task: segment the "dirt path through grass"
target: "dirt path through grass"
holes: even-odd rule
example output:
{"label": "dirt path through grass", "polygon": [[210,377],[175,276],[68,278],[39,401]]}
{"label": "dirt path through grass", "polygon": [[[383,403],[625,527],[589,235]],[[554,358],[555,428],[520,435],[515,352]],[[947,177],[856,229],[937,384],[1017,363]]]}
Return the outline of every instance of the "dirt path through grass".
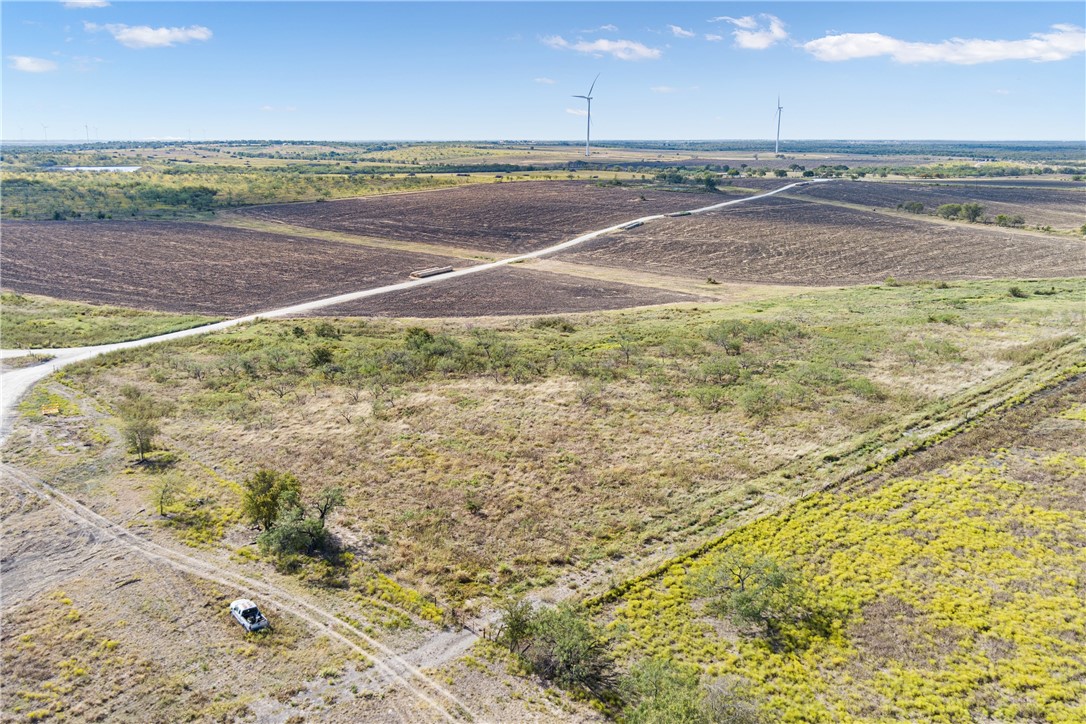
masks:
{"label": "dirt path through grass", "polygon": [[36,496],[60,510],[64,515],[88,531],[88,541],[95,545],[81,561],[89,564],[98,554],[98,547],[110,541],[148,560],[263,600],[301,620],[313,630],[320,631],[370,662],[381,675],[381,680],[403,687],[424,706],[444,720],[451,721],[474,718],[469,708],[453,694],[395,652],[337,616],[304,598],[272,583],[245,576],[138,536],[119,523],[111,521],[69,495],[21,470],[6,464],[0,464],[5,484],[16,490],[16,494]]}

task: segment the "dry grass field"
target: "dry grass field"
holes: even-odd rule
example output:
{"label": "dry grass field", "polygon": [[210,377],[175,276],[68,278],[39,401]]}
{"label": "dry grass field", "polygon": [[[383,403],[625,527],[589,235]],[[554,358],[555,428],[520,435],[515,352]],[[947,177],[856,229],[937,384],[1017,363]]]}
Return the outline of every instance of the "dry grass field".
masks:
{"label": "dry grass field", "polygon": [[4,224],[4,239],[0,256],[4,268],[4,286],[17,292],[47,295],[63,299],[169,312],[217,315],[238,315],[405,280],[414,269],[445,265],[469,266],[466,260],[400,251],[385,251],[349,244],[192,223],[139,222],[9,222]]}
{"label": "dry grass field", "polygon": [[[839,285],[873,283],[891,277],[900,280],[937,280],[1073,276],[1086,275],[1086,259],[1083,242],[1069,238],[1028,235],[965,224],[946,225],[835,206],[771,197],[697,216],[668,218],[623,233],[600,238],[562,254],[559,258],[578,263],[588,263],[725,281],[810,285]],[[836,182],[812,187],[833,195],[834,189],[883,185]]]}
{"label": "dry grass field", "polygon": [[928,212],[933,212],[941,204],[974,202],[983,204],[985,216],[993,218],[998,215],[1022,215],[1029,226],[1051,226],[1058,229],[1079,229],[1086,221],[1086,187],[1082,183],[1068,182],[1061,184],[1049,182],[1043,186],[1021,184],[1016,180],[997,182],[970,183],[966,182],[904,182],[878,183],[864,182],[821,184],[809,186],[795,191],[796,195],[863,205],[868,207],[897,209],[898,205],[908,202],[921,202]]}
{"label": "dry grass field", "polygon": [[[1081,282],[1064,280],[1054,285],[1018,282],[1023,298],[1008,294],[1008,283],[863,288],[726,307],[694,307],[490,323],[430,323],[431,339],[401,323],[367,320],[268,322],[170,345],[129,351],[68,372],[69,383],[110,406],[128,384],[173,405],[163,424],[163,446],[186,462],[180,469],[191,485],[192,517],[176,531],[186,539],[216,545],[237,525],[237,484],[261,465],[295,472],[308,490],[335,483],[348,489],[348,507],[335,525],[354,553],[395,578],[452,600],[504,593],[626,565],[626,559],[660,556],[747,510],[779,506],[813,483],[807,468],[830,450],[875,444],[890,426],[927,424],[924,417],[1001,376],[1022,374],[1030,360],[1063,346],[1081,323]],[[26,430],[13,436],[6,457],[17,464],[45,465],[55,479],[77,481],[87,473],[85,458],[57,456],[95,433],[31,434]],[[141,480],[114,469],[97,474],[121,491]],[[31,412],[49,401],[29,401]]]}
{"label": "dry grass field", "polygon": [[722,199],[722,195],[671,192],[655,188],[600,186],[583,182],[526,182],[466,186],[442,191],[334,201],[324,203],[279,205],[252,207],[237,213],[254,218],[359,235],[468,248],[508,254],[530,251],[600,228],[638,217],[704,206]]}

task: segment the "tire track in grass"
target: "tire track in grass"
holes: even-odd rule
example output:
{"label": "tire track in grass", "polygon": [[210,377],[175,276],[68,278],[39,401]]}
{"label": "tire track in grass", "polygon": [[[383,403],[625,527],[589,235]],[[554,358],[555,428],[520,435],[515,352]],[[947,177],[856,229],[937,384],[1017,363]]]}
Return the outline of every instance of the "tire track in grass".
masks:
{"label": "tire track in grass", "polygon": [[[189,556],[138,536],[121,525],[106,518],[55,487],[7,464],[0,464],[4,479],[14,483],[24,490],[55,506],[74,522],[87,526],[152,561],[226,587],[254,593],[347,647],[368,661],[385,676],[401,686],[445,721],[472,720],[476,717],[460,699],[390,649],[347,622],[273,584],[228,571],[219,570],[212,564],[195,557]],[[349,636],[354,636],[377,654],[353,641]]]}

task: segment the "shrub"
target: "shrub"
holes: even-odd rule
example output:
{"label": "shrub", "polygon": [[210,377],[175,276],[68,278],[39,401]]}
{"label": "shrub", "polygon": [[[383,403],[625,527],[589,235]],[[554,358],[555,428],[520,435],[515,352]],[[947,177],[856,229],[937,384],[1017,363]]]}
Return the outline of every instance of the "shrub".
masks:
{"label": "shrub", "polygon": [[531,626],[531,637],[524,654],[534,672],[543,678],[568,688],[583,688],[598,695],[606,690],[614,680],[613,665],[606,641],[599,631],[580,610],[566,602],[556,607],[540,610],[535,616]]}
{"label": "shrub", "polygon": [[243,514],[266,531],[271,528],[285,508],[296,505],[300,491],[300,484],[296,477],[289,473],[282,473],[267,469],[261,469],[245,481],[242,505]]}
{"label": "shrub", "polygon": [[941,204],[936,210],[936,214],[945,219],[952,219],[959,218],[962,212],[962,204],[951,203],[953,204]]}
{"label": "shrub", "polygon": [[1008,291],[1008,295],[1015,298],[1028,298],[1029,294],[1018,286],[1011,286]]}

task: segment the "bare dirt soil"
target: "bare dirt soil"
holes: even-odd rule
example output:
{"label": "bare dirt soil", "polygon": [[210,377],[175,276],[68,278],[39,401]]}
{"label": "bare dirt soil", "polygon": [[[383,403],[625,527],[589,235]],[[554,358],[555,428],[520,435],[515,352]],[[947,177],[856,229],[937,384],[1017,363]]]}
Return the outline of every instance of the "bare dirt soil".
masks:
{"label": "bare dirt soil", "polygon": [[679,302],[706,301],[700,297],[683,293],[519,268],[506,267],[462,278],[446,284],[428,285],[409,290],[395,292],[322,309],[307,316],[458,317],[552,314],[607,310]]}
{"label": "bare dirt soil", "polygon": [[21,293],[41,294],[62,299],[166,311],[218,315],[239,315],[408,279],[411,270],[448,264],[462,267],[471,263],[461,259],[400,251],[385,251],[349,244],[190,223],[132,222],[6,222],[0,254],[5,287]]}
{"label": "bare dirt soil", "polygon": [[921,202],[926,210],[933,212],[940,204],[975,202],[985,206],[985,216],[994,218],[998,214],[1022,215],[1028,225],[1037,226],[1049,225],[1059,228],[1079,228],[1086,220],[1086,188],[1081,184],[1063,184],[1055,188],[1051,186],[1014,185],[1009,181],[1005,183],[934,182],[870,183],[864,182],[821,184],[808,186],[793,193],[814,198],[860,204],[874,208],[894,208],[906,202]]}
{"label": "bare dirt soil", "polygon": [[429,243],[507,253],[532,251],[593,230],[638,217],[705,206],[723,199],[723,193],[673,192],[650,187],[604,186],[581,182],[528,182],[476,185],[433,192],[403,194],[315,203],[286,204],[255,207],[238,211],[240,215],[294,225],[404,241]]}
{"label": "bare dirt soil", "polygon": [[[1086,275],[1086,258],[1081,240],[1011,232],[965,224],[946,225],[773,196],[703,215],[663,219],[626,232],[601,237],[558,257],[562,260],[725,281],[812,285],[837,285],[880,282],[891,276],[901,280],[954,280],[1025,277],[1051,278]],[[844,182],[825,186],[850,186]]]}

